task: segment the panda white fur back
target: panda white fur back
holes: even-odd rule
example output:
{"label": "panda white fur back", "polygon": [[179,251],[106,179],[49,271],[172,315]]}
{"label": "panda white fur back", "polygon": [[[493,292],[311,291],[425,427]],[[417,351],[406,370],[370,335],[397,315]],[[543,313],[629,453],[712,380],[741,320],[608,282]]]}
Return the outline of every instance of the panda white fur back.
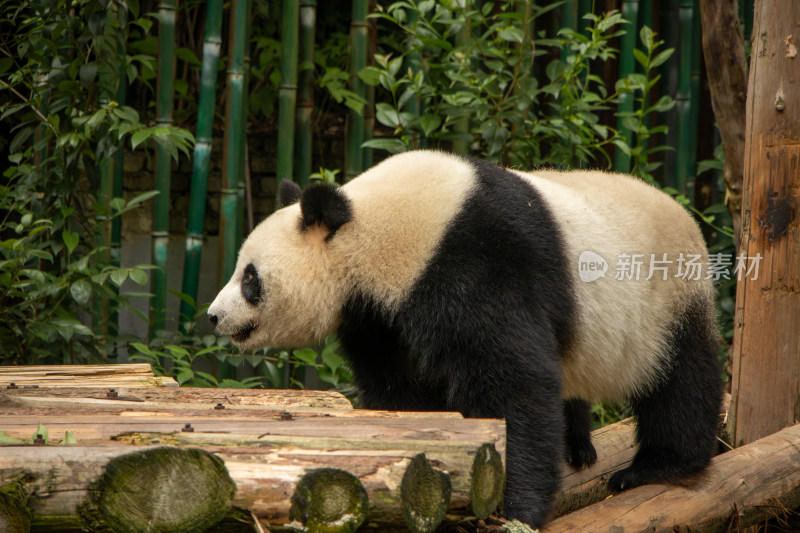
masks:
{"label": "panda white fur back", "polygon": [[[505,514],[539,527],[546,521],[557,487],[559,464],[565,458],[576,467],[592,464],[597,458],[590,440],[590,400],[629,399],[636,415],[639,449],[631,467],[615,474],[608,484],[615,491],[650,482],[679,482],[701,473],[713,453],[721,387],[716,358],[713,295],[709,281],[678,277],[678,257],[696,253],[705,263],[705,247],[697,225],[669,196],[633,178],[601,172],[512,172],[484,162],[427,150],[392,156],[339,189],[317,185],[302,192],[283,182],[284,207],[260,224],[241,247],[235,273],[207,311],[212,322],[244,349],[264,345],[304,345],[337,330],[365,404],[368,408],[458,410],[468,416],[505,417],[508,426]],[[579,256],[589,250],[609,263],[605,276],[588,283],[579,278]],[[644,254],[640,279],[614,280],[619,254]],[[650,255],[668,260],[665,280],[660,272],[647,281]]]}
{"label": "panda white fur back", "polygon": [[[697,254],[703,264],[707,262],[705,244],[697,224],[680,205],[664,193],[634,177],[597,171],[536,171],[522,176],[529,180],[558,218],[565,239],[567,258],[577,302],[577,334],[564,361],[564,394],[592,400],[618,400],[629,396],[658,379],[661,365],[665,363],[663,350],[674,320],[680,315],[694,294],[707,301],[714,300],[710,280],[683,280],[678,272],[680,255]],[[584,251],[594,252],[609,263],[605,276],[590,282],[583,282],[579,276],[579,258]],[[616,280],[618,258],[637,254],[642,263],[639,280]],[[665,253],[668,262],[662,264],[667,272],[654,271],[655,280],[649,281],[651,253],[658,262]]]}

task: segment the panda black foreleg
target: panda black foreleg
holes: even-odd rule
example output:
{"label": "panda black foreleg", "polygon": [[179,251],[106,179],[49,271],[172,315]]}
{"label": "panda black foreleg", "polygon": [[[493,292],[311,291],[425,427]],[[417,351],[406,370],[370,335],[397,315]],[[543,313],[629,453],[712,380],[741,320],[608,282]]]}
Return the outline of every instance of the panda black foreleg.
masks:
{"label": "panda black foreleg", "polygon": [[549,358],[539,354],[524,354],[512,361],[488,350],[483,353],[485,359],[480,363],[459,365],[458,379],[451,381],[449,389],[449,405],[469,417],[506,418],[506,483],[504,495],[503,514],[506,518],[520,520],[536,528],[543,526],[549,516],[560,479],[560,469],[564,455],[563,438],[565,430],[563,412],[560,369],[555,357]]}
{"label": "panda black foreleg", "polygon": [[702,474],[716,450],[716,437],[722,394],[722,385],[719,367],[716,358],[716,343],[713,331],[711,314],[702,305],[688,311],[674,329],[670,345],[672,359],[667,375],[648,392],[631,399],[631,405],[637,418],[636,434],[639,447],[631,466],[614,474],[609,481],[609,489],[616,492],[651,483],[688,484]]}
{"label": "panda black foreleg", "polygon": [[566,428],[566,439],[565,456],[568,463],[574,467],[581,468],[593,465],[597,460],[597,454],[590,438],[592,423],[589,403],[584,400],[576,398],[571,398],[564,401],[564,408]]}

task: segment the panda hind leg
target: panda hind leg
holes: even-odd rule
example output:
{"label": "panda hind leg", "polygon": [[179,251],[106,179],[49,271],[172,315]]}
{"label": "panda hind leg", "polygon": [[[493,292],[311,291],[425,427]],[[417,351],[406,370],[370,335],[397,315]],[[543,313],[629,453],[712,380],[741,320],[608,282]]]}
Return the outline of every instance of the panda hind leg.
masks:
{"label": "panda hind leg", "polygon": [[567,462],[575,468],[581,468],[593,465],[597,460],[597,454],[590,438],[592,424],[591,419],[590,404],[584,400],[576,398],[571,398],[564,401],[564,409],[566,428],[566,444],[565,449]]}
{"label": "panda hind leg", "polygon": [[631,466],[616,473],[610,478],[608,486],[613,493],[645,484],[662,483],[683,485],[690,484],[701,477],[716,450],[716,438],[722,395],[722,379],[716,355],[717,347],[713,313],[708,310],[709,302],[699,301],[685,312],[674,328],[670,346],[672,361],[666,376],[648,392],[630,400],[637,422],[636,434],[639,447]]}

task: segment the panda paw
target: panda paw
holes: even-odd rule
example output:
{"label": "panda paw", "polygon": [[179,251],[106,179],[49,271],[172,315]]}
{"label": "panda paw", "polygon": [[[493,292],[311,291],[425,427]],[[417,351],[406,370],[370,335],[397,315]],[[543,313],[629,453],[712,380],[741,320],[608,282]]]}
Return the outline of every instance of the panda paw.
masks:
{"label": "panda paw", "polygon": [[572,466],[579,469],[591,466],[597,462],[597,453],[595,448],[589,439],[580,439],[578,440],[573,440],[567,443],[567,462]]}
{"label": "panda paw", "polygon": [[617,493],[637,487],[646,484],[650,481],[643,478],[642,474],[636,469],[630,467],[614,473],[608,481],[608,488],[610,492]]}

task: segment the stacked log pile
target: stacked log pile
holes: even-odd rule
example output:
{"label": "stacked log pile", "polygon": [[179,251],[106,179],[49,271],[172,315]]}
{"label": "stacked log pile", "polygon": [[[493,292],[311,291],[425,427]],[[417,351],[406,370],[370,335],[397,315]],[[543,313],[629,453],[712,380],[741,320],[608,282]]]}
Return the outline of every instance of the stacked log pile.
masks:
{"label": "stacked log pile", "polygon": [[[0,382],[0,531],[115,531],[119,532],[386,531],[426,532],[449,527],[451,531],[475,531],[474,520],[498,512],[504,479],[505,426],[502,420],[465,419],[455,413],[408,413],[354,410],[346,398],[333,392],[119,387],[33,388]],[[688,487],[645,486],[609,498],[605,483],[611,473],[630,464],[634,451],[634,422],[627,420],[593,432],[599,460],[592,468],[577,471],[565,465],[554,520],[544,531],[660,531],[684,525],[704,531],[724,531],[733,523],[740,527],[800,505],[800,425],[717,457],[707,477]]]}

